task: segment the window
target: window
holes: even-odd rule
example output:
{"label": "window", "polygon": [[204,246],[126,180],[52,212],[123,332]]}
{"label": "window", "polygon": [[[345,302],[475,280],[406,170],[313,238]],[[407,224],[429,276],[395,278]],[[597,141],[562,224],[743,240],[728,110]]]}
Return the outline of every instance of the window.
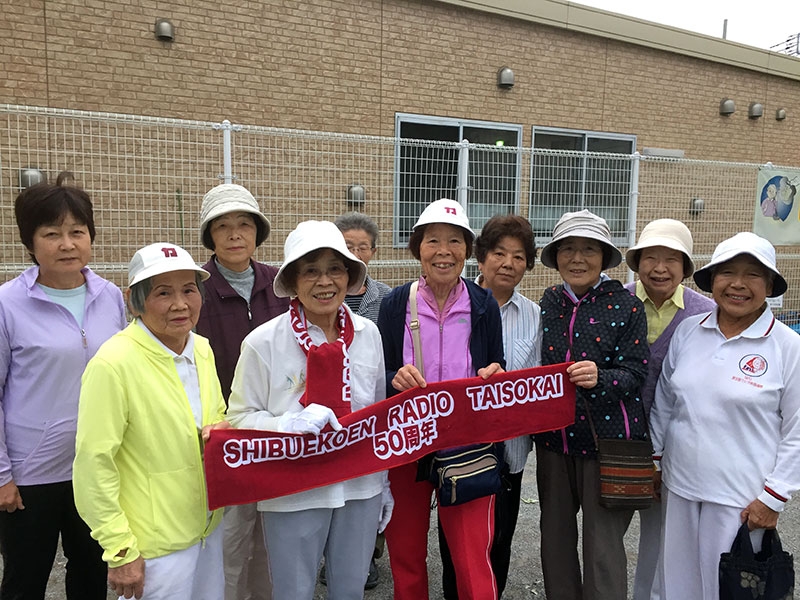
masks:
{"label": "window", "polygon": [[472,227],[478,231],[493,214],[515,212],[518,206],[520,158],[517,148],[520,144],[522,128],[516,125],[405,114],[397,114],[396,119],[396,130],[399,141],[395,156],[396,164],[394,245],[401,246],[406,244],[414,223],[426,205],[443,197],[459,200],[459,160],[462,150],[457,143],[465,139],[470,143],[466,168],[464,174],[467,190],[467,207]]}
{"label": "window", "polygon": [[628,244],[627,235],[630,206],[632,159],[636,141],[635,136],[540,128],[533,128],[533,148],[530,219],[537,237],[537,245],[549,241],[554,225],[565,212],[588,209],[607,220],[615,243]]}

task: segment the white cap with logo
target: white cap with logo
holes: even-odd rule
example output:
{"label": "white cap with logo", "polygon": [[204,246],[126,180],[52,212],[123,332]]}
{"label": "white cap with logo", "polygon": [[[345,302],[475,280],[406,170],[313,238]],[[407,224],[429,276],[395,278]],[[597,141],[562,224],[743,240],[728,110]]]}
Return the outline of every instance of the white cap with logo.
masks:
{"label": "white cap with logo", "polygon": [[419,227],[430,224],[437,223],[447,224],[459,227],[465,230],[471,237],[474,242],[476,235],[470,226],[468,217],[463,207],[457,201],[442,198],[429,204],[420,215],[412,229],[415,230]]}
{"label": "white cap with logo", "polygon": [[169,272],[183,270],[191,270],[199,273],[203,282],[211,276],[208,272],[198,266],[188,252],[179,246],[169,243],[161,242],[148,245],[138,250],[130,261],[128,269],[128,287],[132,286],[154,276]]}

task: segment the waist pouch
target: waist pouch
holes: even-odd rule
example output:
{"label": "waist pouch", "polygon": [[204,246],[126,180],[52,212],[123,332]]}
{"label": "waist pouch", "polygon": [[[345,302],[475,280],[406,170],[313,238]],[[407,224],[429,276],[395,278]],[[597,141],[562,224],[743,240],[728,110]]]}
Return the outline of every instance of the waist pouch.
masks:
{"label": "waist pouch", "polygon": [[437,487],[437,500],[440,506],[452,506],[497,493],[502,488],[502,472],[504,465],[503,454],[504,446],[501,442],[462,447],[456,449],[440,451],[433,455],[429,480]]}

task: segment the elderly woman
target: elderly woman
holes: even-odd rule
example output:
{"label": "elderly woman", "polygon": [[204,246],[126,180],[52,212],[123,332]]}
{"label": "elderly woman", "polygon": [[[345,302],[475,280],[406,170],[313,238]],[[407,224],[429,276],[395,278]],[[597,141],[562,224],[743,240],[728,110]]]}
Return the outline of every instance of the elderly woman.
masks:
{"label": "elderly woman", "polygon": [[[638,274],[639,280],[624,286],[644,303],[648,326],[648,341],[651,351],[647,378],[641,392],[645,413],[649,417],[657,383],[670,341],[678,325],[689,316],[710,311],[715,307],[713,301],[689,288],[684,287],[681,282],[694,272],[695,266],[692,257],[693,241],[691,232],[682,222],[671,219],[659,219],[651,222],[643,228],[637,244],[630,248],[626,254],[626,261],[630,269]],[[634,600],[648,600],[659,597],[659,585],[655,577],[661,534],[661,506],[657,503],[651,508],[639,511],[640,525],[640,537],[633,596]]]}
{"label": "elderly woman", "polygon": [[207,340],[193,333],[202,303],[202,281],[209,277],[183,248],[167,243],[156,243],[138,250],[129,264],[127,302],[135,321],[104,344],[87,366],[83,379],[78,420],[74,481],[76,505],[103,549],[111,590],[123,598],[219,600],[223,593],[221,511],[208,512],[202,455],[203,446],[213,428],[228,426],[223,417],[225,407],[217,377],[213,354]]}
{"label": "elderly woman", "polygon": [[[363,213],[355,212],[348,212],[338,217],[334,222],[344,236],[348,249],[366,265],[375,257],[377,250],[378,227],[372,219]],[[346,295],[345,302],[353,312],[369,319],[377,324],[380,306],[383,298],[390,292],[391,288],[384,283],[375,280],[367,273],[363,287],[355,293]]]}
{"label": "elderly woman", "polygon": [[[502,370],[504,366],[501,321],[498,306],[490,292],[460,277],[466,259],[470,256],[475,237],[463,208],[455,201],[443,199],[430,204],[422,213],[414,226],[408,246],[413,256],[420,261],[423,274],[418,283],[418,315],[423,365],[415,364],[409,312],[410,283],[395,289],[384,299],[379,318],[387,371],[388,393],[393,394],[431,382],[479,376],[486,378]],[[423,600],[428,598],[427,543],[433,485],[428,481],[425,467],[413,463],[390,470],[389,477],[397,504],[394,517],[386,532],[396,600]],[[452,555],[458,594],[461,599],[487,600],[497,597],[497,588],[489,556],[492,540],[494,516],[494,496],[487,496],[454,506],[438,507],[439,520]]]}
{"label": "elderly woman", "polygon": [[[565,429],[536,435],[537,482],[541,511],[541,552],[545,589],[548,600],[623,600],[627,598],[627,566],[623,537],[633,515],[633,510],[612,510],[599,505],[599,467],[593,428],[600,439],[615,438],[648,439],[644,410],[639,394],[647,373],[648,350],[646,317],[641,301],[602,272],[621,263],[621,254],[612,242],[606,221],[587,210],[564,214],[555,226],[551,241],[542,249],[541,260],[546,267],[558,270],[563,282],[546,290],[540,302],[543,331],[541,360],[544,365],[575,361],[567,370],[571,382],[577,386],[575,423]],[[577,552],[578,532],[577,511],[582,510],[583,576]]]}
{"label": "elderly woman", "polygon": [[[536,252],[532,228],[527,220],[517,215],[495,215],[487,221],[475,243],[475,252],[480,272],[477,282],[481,287],[491,290],[499,305],[502,322],[504,354],[508,371],[532,367],[541,365],[540,349],[541,345],[540,310],[536,303],[521,295],[516,289],[526,272],[533,268]],[[523,471],[533,444],[530,435],[504,441],[504,456],[507,467],[503,475],[505,486],[495,497],[495,530],[490,556],[500,598],[505,588],[511,557],[511,546],[519,512]],[[443,569],[444,597],[449,600],[458,598],[452,564],[447,543],[439,527]]]}
{"label": "elderly woman", "polygon": [[765,298],[783,295],[788,285],[777,269],[775,251],[767,240],[745,231],[718,244],[708,265],[693,274],[699,289],[712,293],[718,309],[688,318],[675,331],[660,375],[650,419],[655,456],[660,461],[664,510],[662,554],[661,558],[662,598],[712,600],[719,598],[718,568],[720,553],[729,551],[741,523],[747,522],[756,552],[760,547],[763,530],[775,528],[781,511],[800,484],[800,337],[773,316]]}
{"label": "elderly woman", "polygon": [[[202,199],[200,236],[204,246],[215,253],[203,267],[211,275],[205,283],[205,297],[196,329],[197,333],[207,337],[214,353],[223,396],[228,401],[232,379],[244,337],[260,325],[286,311],[288,299],[275,297],[272,287],[278,269],[252,259],[256,249],[269,237],[270,223],[260,210],[256,199],[245,187],[234,184],[220,184],[208,191]],[[226,507],[223,538],[225,578],[225,600],[267,600],[271,597],[268,562],[263,542],[263,535],[255,504]]]}
{"label": "elderly woman", "polygon": [[[334,222],[342,233],[348,248],[352,254],[358,257],[368,267],[369,263],[375,256],[377,252],[377,243],[379,231],[376,223],[368,215],[354,211],[345,213],[336,218]],[[368,319],[377,324],[381,302],[391,290],[389,286],[372,278],[368,272],[362,288],[355,293],[346,295],[345,302],[353,312]],[[385,543],[382,534],[376,538],[375,550],[370,564],[369,575],[365,584],[365,589],[371,589],[377,586],[379,581],[379,573],[375,560],[382,555]],[[321,581],[325,582],[323,565],[320,577]]]}
{"label": "elderly woman", "polygon": [[[315,435],[328,426],[339,430],[338,418],[385,398],[384,371],[378,330],[373,323],[352,313],[343,303],[346,293],[358,291],[363,285],[367,267],[349,252],[341,233],[332,222],[308,221],[300,223],[287,237],[284,248],[284,262],[272,286],[277,297],[292,297],[289,311],[263,325],[245,338],[234,378],[228,414],[234,427]],[[318,567],[324,554],[326,565],[329,598],[362,598],[377,531],[383,529],[391,515],[392,501],[384,471],[257,503],[262,516],[275,599],[312,600]]]}
{"label": "elderly woman", "polygon": [[15,200],[15,214],[21,239],[35,265],[0,287],[0,489],[0,548],[4,564],[0,598],[44,598],[60,535],[66,559],[66,596],[69,600],[106,598],[106,569],[101,550],[75,508],[71,481],[81,372],[102,343],[125,326],[124,304],[119,289],[87,268],[95,235],[92,203],[86,193],[78,189],[41,184],[26,189]]}

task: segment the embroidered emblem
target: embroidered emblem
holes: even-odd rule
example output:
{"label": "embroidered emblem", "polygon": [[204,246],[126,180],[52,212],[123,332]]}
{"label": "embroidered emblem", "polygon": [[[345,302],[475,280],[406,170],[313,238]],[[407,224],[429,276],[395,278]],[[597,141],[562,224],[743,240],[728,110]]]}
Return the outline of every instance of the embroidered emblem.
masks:
{"label": "embroidered emblem", "polygon": [[768,368],[768,364],[766,360],[763,356],[755,354],[749,354],[742,358],[739,363],[739,368],[743,374],[753,377],[759,377],[765,373]]}

